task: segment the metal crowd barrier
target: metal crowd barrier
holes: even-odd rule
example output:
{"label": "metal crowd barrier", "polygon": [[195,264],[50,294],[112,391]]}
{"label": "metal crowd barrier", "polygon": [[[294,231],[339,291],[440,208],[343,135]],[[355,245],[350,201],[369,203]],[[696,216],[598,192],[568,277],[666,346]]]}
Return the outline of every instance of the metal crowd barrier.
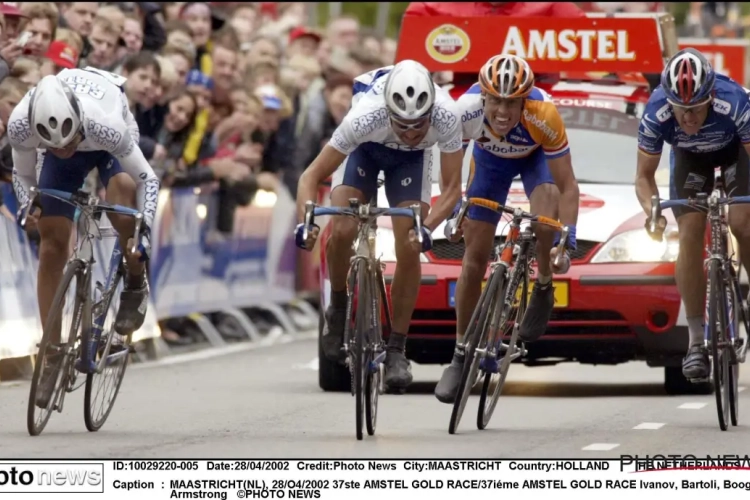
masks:
{"label": "metal crowd barrier", "polygon": [[[257,341],[270,334],[252,320],[254,310],[271,317],[284,335],[317,328],[318,314],[308,303],[297,298],[296,283],[297,253],[293,238],[293,230],[296,220],[294,199],[282,185],[277,193],[259,191],[248,206],[236,208],[232,233],[222,233],[216,229],[218,197],[210,185],[199,188],[163,189],[160,193],[159,205],[152,234],[152,256],[149,270],[151,289],[150,304],[144,326],[133,335],[138,347],[135,361],[152,360],[174,353],[162,338],[159,321],[175,317],[185,317],[192,321],[206,339],[208,348],[225,346],[226,340],[219,330],[230,323],[233,330],[249,341]],[[10,200],[9,206],[0,217],[0,380],[28,376],[42,334],[36,295],[37,263],[36,251],[11,215],[16,201]],[[95,259],[106,263],[115,239],[102,239],[97,242]],[[95,266],[95,280],[104,281],[102,267]],[[107,225],[106,217],[102,217],[102,225]],[[2,190],[7,199],[9,190]]]}

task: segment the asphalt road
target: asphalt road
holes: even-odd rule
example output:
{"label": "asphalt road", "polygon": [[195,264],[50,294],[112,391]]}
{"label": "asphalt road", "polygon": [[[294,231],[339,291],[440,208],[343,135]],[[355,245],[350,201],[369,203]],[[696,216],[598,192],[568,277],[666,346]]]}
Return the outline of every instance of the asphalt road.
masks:
{"label": "asphalt road", "polygon": [[[745,454],[750,437],[750,391],[741,392],[742,412],[740,426],[721,433],[718,426],[714,396],[666,396],[662,387],[662,371],[634,363],[612,367],[592,367],[573,364],[532,368],[513,366],[506,391],[487,430],[479,432],[474,424],[478,397],[471,397],[458,434],[451,437],[447,431],[451,407],[438,402],[431,393],[443,368],[432,366],[414,366],[415,383],[410,394],[381,396],[377,434],[357,443],[354,432],[354,401],[350,394],[328,394],[318,390],[315,341],[309,338],[205,359],[207,352],[129,368],[114,410],[102,431],[87,433],[82,419],[83,390],[68,396],[64,413],[54,415],[41,437],[29,437],[25,425],[28,382],[0,384],[0,458],[218,458],[257,457],[280,458],[351,458],[532,457],[536,458],[611,457],[623,454]],[[745,368],[740,386],[750,386],[750,369]]]}

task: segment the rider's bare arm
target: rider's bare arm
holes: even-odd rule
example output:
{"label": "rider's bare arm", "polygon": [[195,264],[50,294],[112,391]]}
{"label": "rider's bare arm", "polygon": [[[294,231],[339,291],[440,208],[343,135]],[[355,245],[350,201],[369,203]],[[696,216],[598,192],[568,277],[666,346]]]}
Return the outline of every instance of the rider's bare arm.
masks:
{"label": "rider's bare arm", "polygon": [[639,150],[637,162],[637,170],[635,182],[636,195],[645,213],[650,216],[651,206],[651,200],[652,196],[660,194],[656,183],[655,176],[657,170],[660,162],[661,155],[650,155]]}
{"label": "rider's bare arm", "polygon": [[671,115],[671,109],[661,110],[655,117],[650,113],[645,113],[639,124],[637,169],[635,184],[637,198],[646,214],[650,216],[651,204],[651,197],[660,193],[656,184],[655,175],[660,162],[664,140],[662,133],[662,125]]}
{"label": "rider's bare arm", "polygon": [[424,221],[425,226],[432,231],[452,213],[453,209],[461,195],[461,175],[464,152],[463,148],[454,152],[446,153],[441,151],[440,165],[441,191],[440,195]]}
{"label": "rider's bare arm", "polygon": [[332,139],[321,151],[315,159],[310,165],[302,174],[298,183],[297,202],[298,220],[300,223],[304,222],[305,208],[306,201],[316,201],[319,184],[332,175],[348,156],[331,146]]}
{"label": "rider's bare arm", "polygon": [[574,174],[570,152],[562,156],[552,159],[548,158],[547,163],[551,174],[560,192],[559,211],[559,219],[562,224],[569,225],[575,225],[577,221],[580,194],[578,184]]}

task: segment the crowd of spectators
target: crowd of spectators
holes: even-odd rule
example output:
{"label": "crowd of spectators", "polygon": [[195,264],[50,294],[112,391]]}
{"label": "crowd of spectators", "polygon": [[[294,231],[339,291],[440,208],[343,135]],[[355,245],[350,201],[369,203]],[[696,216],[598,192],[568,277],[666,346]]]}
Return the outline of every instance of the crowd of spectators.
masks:
{"label": "crowd of spectators", "polygon": [[[9,181],[13,163],[4,128],[10,113],[26,92],[44,76],[64,69],[91,66],[128,77],[125,92],[141,131],[140,147],[166,187],[192,186],[215,181],[247,196],[258,188],[273,192],[283,183],[294,194],[300,173],[318,153],[347,112],[352,99],[352,79],[363,72],[394,63],[396,40],[378,38],[353,16],[331,18],[323,31],[310,28],[306,3],[228,2],[69,2],[0,3],[0,169],[3,181]],[[163,324],[166,341],[186,344],[192,340],[177,333]],[[86,184],[95,190],[98,181],[94,169]]]}

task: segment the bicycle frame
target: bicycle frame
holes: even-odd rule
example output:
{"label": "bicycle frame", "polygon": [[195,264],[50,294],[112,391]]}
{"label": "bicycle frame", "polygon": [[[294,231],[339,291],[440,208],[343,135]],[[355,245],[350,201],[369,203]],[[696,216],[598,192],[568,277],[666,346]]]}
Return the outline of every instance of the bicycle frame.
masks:
{"label": "bicycle frame", "polygon": [[[658,233],[657,221],[661,216],[661,210],[683,205],[702,210],[706,212],[710,233],[710,241],[708,247],[708,255],[705,261],[705,267],[712,261],[718,261],[728,285],[728,289],[743,303],[738,278],[733,265],[732,256],[728,255],[727,241],[729,232],[726,214],[728,205],[750,203],[750,196],[732,197],[724,196],[721,168],[716,167],[714,171],[714,188],[710,195],[701,192],[694,198],[667,200],[660,200],[658,196],[653,196],[649,232]],[[737,325],[734,319],[734,311],[731,306],[733,301],[726,297],[727,322],[729,326],[729,341],[735,345],[738,339]],[[736,363],[738,359],[744,362],[749,342],[744,342],[740,354],[731,348],[730,353],[732,363]],[[704,347],[708,348],[710,342],[709,325],[707,320],[708,314],[708,299],[704,316],[705,321],[704,332]],[[740,307],[740,312],[746,325],[749,319],[746,307]],[[707,294],[710,285],[707,278]]]}
{"label": "bicycle frame", "polygon": [[[30,200],[24,208],[21,226],[25,227],[28,214],[33,202],[39,194],[52,197],[70,204],[80,210],[76,222],[77,229],[76,246],[68,262],[78,261],[83,269],[83,287],[76,292],[83,291],[86,295],[83,300],[81,333],[82,339],[80,356],[75,363],[76,370],[85,374],[102,372],[106,366],[129,354],[127,349],[110,356],[109,351],[113,336],[108,336],[105,351],[97,364],[95,359],[108,310],[111,296],[114,292],[112,284],[117,272],[122,270],[122,252],[117,233],[112,226],[103,230],[97,225],[102,213],[112,213],[131,216],[135,218],[134,245],[131,251],[135,252],[140,238],[143,215],[132,208],[116,205],[111,205],[101,201],[96,197],[82,191],[70,193],[53,189],[40,189],[32,187],[30,191]],[[105,284],[97,283],[97,289],[103,294],[96,303],[92,305],[91,268],[94,264],[93,239],[100,240],[105,237],[115,237],[115,244],[109,262]],[[96,234],[91,230],[96,228]]]}
{"label": "bicycle frame", "polygon": [[[358,232],[353,244],[355,254],[351,259],[349,274],[356,268],[355,264],[360,261],[367,265],[370,272],[376,273],[376,279],[382,295],[385,297],[385,282],[382,272],[384,265],[376,255],[376,242],[377,218],[384,216],[394,216],[409,217],[415,219],[415,229],[419,243],[422,244],[421,225],[421,206],[416,204],[408,208],[379,208],[360,203],[358,199],[354,198],[349,200],[349,208],[337,207],[320,207],[311,202],[306,202],[305,225],[303,231],[303,240],[307,240],[307,228],[313,223],[314,217],[328,215],[354,217],[358,222]],[[387,302],[384,306],[388,328],[391,329],[391,315],[390,308]],[[385,352],[378,355],[372,362],[375,366],[384,360]],[[348,339],[344,339],[344,350],[348,354],[349,350]],[[380,311],[374,311],[379,317]],[[348,318],[352,311],[347,311]],[[376,265],[372,269],[370,264]]]}

